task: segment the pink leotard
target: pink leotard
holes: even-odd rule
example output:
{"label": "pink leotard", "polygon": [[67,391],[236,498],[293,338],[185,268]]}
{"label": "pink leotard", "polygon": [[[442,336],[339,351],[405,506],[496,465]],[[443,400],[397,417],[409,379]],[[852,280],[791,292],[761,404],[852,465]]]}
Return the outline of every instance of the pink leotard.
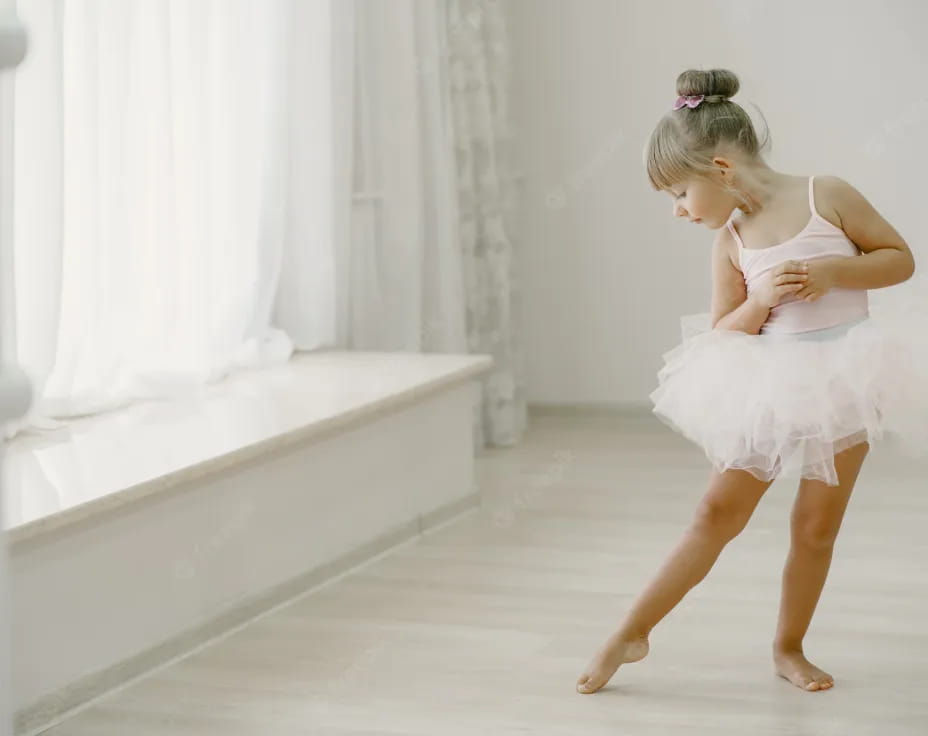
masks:
{"label": "pink leotard", "polygon": [[[816,259],[835,256],[852,257],[860,255],[860,251],[841,228],[835,226],[817,213],[814,202],[813,177],[809,177],[809,202],[811,216],[805,227],[795,236],[779,244],[760,249],[746,249],[730,217],[726,224],[738,245],[739,259],[749,295],[772,268],[787,260],[810,261]],[[763,334],[793,334],[825,329],[867,317],[869,312],[867,290],[833,288],[815,302],[807,302],[789,297],[772,310],[768,319],[761,329]]]}

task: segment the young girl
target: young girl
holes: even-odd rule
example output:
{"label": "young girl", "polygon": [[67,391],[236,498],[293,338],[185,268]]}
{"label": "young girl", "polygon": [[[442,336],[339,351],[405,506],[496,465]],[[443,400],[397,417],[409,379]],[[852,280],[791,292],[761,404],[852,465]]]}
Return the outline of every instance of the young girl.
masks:
{"label": "young girl", "polygon": [[712,252],[713,293],[710,319],[684,336],[683,342],[667,354],[652,398],[656,415],[703,449],[713,465],[709,488],[681,542],[576,683],[579,693],[593,693],[605,685],[621,664],[641,660],[648,654],[650,631],[704,578],[727,543],[743,529],[760,499],[776,477],[798,477],[800,486],[791,519],[791,549],[784,569],[779,621],[772,647],[776,673],[795,685],[809,691],[831,689],[834,678],[804,657],[803,640],[823,588],[842,518],[870,442],[896,430],[916,446],[928,429],[928,354],[924,325],[871,317],[867,291],[904,282],[914,273],[914,257],[903,238],[854,187],[834,176],[799,177],[774,171],[762,160],[756,132],[745,110],[730,99],[739,89],[738,77],[728,70],[689,71],[677,78],[678,99],[652,132],[645,163],[653,187],[673,197],[673,214],[717,231]]}

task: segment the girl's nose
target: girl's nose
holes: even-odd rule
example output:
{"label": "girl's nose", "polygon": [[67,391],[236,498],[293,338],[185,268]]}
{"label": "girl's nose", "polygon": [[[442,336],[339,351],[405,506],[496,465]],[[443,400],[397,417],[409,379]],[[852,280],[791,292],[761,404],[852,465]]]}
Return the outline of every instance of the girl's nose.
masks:
{"label": "girl's nose", "polygon": [[673,213],[675,217],[687,216],[688,214],[681,204],[677,202],[674,202],[673,209]]}

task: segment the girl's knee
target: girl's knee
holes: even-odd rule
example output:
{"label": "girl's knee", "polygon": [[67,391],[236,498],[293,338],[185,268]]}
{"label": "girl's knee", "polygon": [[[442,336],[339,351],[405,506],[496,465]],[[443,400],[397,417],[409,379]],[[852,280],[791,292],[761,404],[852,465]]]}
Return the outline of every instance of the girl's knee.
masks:
{"label": "girl's knee", "polygon": [[716,500],[709,498],[702,501],[697,508],[692,523],[693,532],[727,540],[734,537],[745,527],[750,515],[750,510],[746,510],[741,504]]}
{"label": "girl's knee", "polygon": [[793,524],[791,537],[793,546],[809,552],[826,552],[832,549],[838,536],[839,524],[829,518],[815,517],[803,519],[795,519]]}

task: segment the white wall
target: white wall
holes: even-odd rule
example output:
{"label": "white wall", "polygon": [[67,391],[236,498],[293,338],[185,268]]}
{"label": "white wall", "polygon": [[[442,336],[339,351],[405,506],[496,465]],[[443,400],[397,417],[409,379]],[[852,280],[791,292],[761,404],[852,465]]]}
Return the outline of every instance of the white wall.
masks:
{"label": "white wall", "polygon": [[708,310],[711,230],[672,218],[670,196],[651,191],[642,164],[643,147],[655,123],[674,101],[676,75],[686,68],[728,67],[741,76],[742,88],[735,101],[758,104],[772,132],[771,166],[793,174],[838,174],[857,186],[911,243],[923,273],[928,273],[928,226],[924,218],[928,188],[928,46],[923,37],[928,27],[928,5],[912,0],[878,2],[723,0],[692,2],[661,0],[508,0],[514,45],[514,108],[526,181],[523,220],[518,238],[525,319],[529,400],[542,403],[644,402],[655,384],[662,353],[678,342],[680,315]]}

